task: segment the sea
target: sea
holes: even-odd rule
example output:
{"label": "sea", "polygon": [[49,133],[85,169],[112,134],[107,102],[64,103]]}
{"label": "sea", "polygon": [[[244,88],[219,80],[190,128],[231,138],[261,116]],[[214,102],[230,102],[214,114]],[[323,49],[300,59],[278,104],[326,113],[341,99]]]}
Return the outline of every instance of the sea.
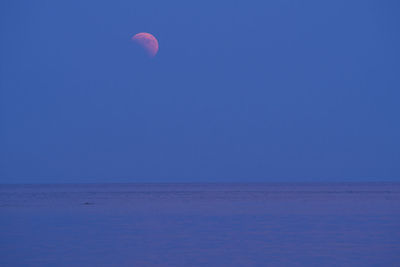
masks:
{"label": "sea", "polygon": [[0,266],[228,266],[400,266],[400,183],[198,183],[174,183],[154,184],[53,184],[31,185],[0,185]]}

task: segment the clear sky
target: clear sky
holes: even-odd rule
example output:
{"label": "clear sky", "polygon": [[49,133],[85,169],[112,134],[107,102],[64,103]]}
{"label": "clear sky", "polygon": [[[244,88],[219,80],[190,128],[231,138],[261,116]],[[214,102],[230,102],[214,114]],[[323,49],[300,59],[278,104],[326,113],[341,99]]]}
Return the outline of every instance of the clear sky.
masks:
{"label": "clear sky", "polygon": [[[287,0],[253,1],[212,0],[198,1],[133,0],[123,1],[22,1],[15,0],[0,2],[0,183],[133,182],[232,182],[307,181],[400,181],[400,1],[379,0],[291,1]],[[149,32],[157,37],[160,47],[157,57],[150,59],[129,40],[137,32]]]}

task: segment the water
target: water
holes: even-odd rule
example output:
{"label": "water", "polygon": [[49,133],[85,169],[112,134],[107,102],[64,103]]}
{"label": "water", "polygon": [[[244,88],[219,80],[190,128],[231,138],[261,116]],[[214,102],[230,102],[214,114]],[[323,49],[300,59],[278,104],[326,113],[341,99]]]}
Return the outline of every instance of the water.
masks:
{"label": "water", "polygon": [[310,184],[128,184],[58,185],[0,185],[0,266],[400,266],[400,183]]}

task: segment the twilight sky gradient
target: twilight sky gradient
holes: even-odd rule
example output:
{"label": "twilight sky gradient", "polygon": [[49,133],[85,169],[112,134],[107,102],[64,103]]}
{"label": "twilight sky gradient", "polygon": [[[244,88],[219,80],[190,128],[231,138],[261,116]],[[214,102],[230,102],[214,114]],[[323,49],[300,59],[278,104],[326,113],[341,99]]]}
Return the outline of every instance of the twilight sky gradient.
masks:
{"label": "twilight sky gradient", "polygon": [[[400,1],[380,0],[293,1],[285,0],[259,1],[186,1],[145,0],[107,1],[15,1],[0,2],[0,183],[131,182],[233,182],[306,181],[400,181]],[[150,59],[129,40],[137,32],[149,32],[157,37],[160,47],[157,57]]]}

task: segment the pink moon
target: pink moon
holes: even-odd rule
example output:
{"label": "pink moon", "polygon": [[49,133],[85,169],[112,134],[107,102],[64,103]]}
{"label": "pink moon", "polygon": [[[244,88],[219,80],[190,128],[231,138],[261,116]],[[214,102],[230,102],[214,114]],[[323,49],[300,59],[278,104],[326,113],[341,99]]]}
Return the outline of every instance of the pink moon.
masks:
{"label": "pink moon", "polygon": [[159,47],[157,39],[151,34],[142,32],[137,34],[132,37],[132,40],[137,43],[145,49],[147,53],[150,57],[154,57],[157,54]]}

